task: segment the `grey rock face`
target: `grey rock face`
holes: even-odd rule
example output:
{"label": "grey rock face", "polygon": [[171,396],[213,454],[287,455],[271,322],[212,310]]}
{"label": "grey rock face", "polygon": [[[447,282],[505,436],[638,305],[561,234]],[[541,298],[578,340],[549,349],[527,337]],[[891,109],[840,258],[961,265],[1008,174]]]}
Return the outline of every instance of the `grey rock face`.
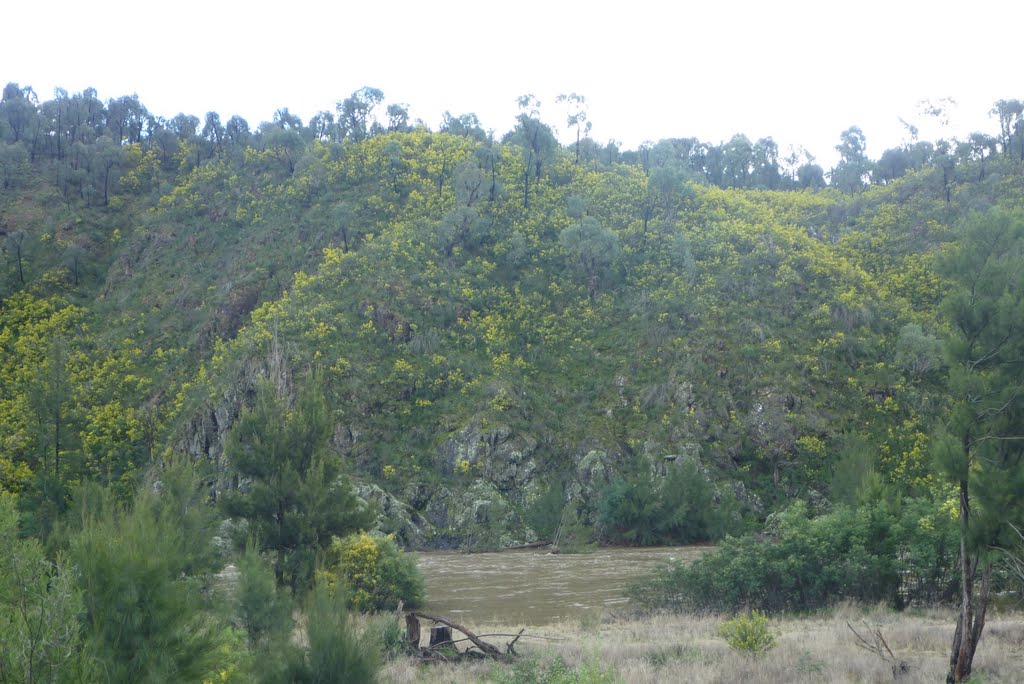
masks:
{"label": "grey rock face", "polygon": [[468,468],[492,483],[500,492],[515,497],[519,495],[534,476],[537,466],[534,457],[539,445],[538,440],[531,435],[516,432],[506,425],[499,425],[487,428],[481,426],[480,421],[475,420],[441,446],[439,451],[440,471],[447,475],[453,475],[460,469]]}

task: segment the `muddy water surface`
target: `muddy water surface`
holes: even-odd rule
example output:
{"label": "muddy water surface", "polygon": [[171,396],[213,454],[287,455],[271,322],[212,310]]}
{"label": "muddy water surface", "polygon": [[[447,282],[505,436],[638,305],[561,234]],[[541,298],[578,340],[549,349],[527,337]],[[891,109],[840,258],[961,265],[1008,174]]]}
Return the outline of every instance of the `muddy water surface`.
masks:
{"label": "muddy water surface", "polygon": [[587,613],[622,610],[629,604],[624,591],[631,580],[655,569],[660,563],[669,559],[692,561],[711,547],[704,546],[637,548],[603,548],[589,554],[551,554],[544,550],[526,550],[471,554],[448,552],[424,552],[417,554],[420,568],[426,579],[427,601],[423,611],[444,616],[467,625],[498,622],[512,624],[541,625]]}

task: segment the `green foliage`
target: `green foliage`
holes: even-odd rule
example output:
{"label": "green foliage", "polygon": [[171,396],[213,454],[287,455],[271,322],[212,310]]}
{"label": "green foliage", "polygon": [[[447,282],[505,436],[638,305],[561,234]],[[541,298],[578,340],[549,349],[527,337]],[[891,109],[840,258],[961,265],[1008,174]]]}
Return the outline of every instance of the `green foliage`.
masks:
{"label": "green foliage", "polygon": [[[295,394],[317,383],[327,402],[331,451],[353,467],[346,477],[375,481],[401,500],[407,491],[423,491],[408,518],[438,512],[449,469],[446,446],[471,424],[496,424],[534,445],[512,469],[482,456],[448,493],[488,480],[506,496],[509,526],[551,530],[561,507],[521,495],[563,477],[583,527],[596,523],[608,478],[589,479],[576,468],[578,454],[602,453],[605,471],[633,475],[640,461],[682,452],[696,454],[713,482],[735,480],[744,505],[760,517],[796,498],[856,502],[861,489],[896,483],[911,497],[934,490],[929,452],[944,442],[930,427],[944,416],[950,396],[937,343],[948,327],[935,315],[947,284],[954,290],[967,262],[943,266],[960,218],[980,206],[1019,207],[1024,196],[1014,106],[998,105],[1000,137],[978,135],[960,145],[920,143],[885,152],[875,166],[859,128],[843,131],[831,189],[810,158],[781,159],[775,142],[737,135],[718,145],[691,139],[665,140],[631,151],[581,138],[571,149],[560,148],[534,97],[524,96],[514,130],[499,143],[473,115],[447,116],[439,133],[408,124],[408,108],[364,87],[306,125],[284,108],[262,127],[213,114],[156,119],[132,96],[103,101],[91,90],[40,102],[12,83],[0,104],[0,217],[3,260],[0,279],[0,487],[18,493],[29,533],[42,535],[59,523],[76,480],[113,485],[126,503],[147,463],[168,449],[213,458],[247,402],[269,341],[277,338]],[[617,497],[627,514],[612,537],[643,536],[628,516],[673,527],[654,536],[684,539],[720,534],[693,529],[689,504],[663,504],[655,518],[644,502],[662,500],[657,486]],[[284,528],[277,543],[259,530],[283,582],[308,584],[316,543]],[[453,543],[498,542],[490,520],[460,540],[458,529],[438,530]],[[568,95],[568,123],[586,136],[585,99]],[[230,465],[223,481],[259,482]],[[863,461],[845,458],[854,439],[863,442]]]}
{"label": "green foliage", "polygon": [[254,653],[269,654],[277,644],[288,639],[292,630],[291,601],[278,588],[272,567],[262,558],[255,546],[249,546],[237,563],[238,571],[237,585],[235,589],[237,620],[245,630],[248,637],[250,650]]}
{"label": "green foliage", "polygon": [[594,553],[598,546],[598,541],[591,526],[586,523],[580,511],[581,507],[578,502],[569,502],[563,507],[560,519],[553,538],[553,546],[559,553],[576,554]]}
{"label": "green foliage", "polygon": [[228,514],[248,521],[261,549],[275,553],[275,572],[278,582],[294,589],[308,587],[312,581],[316,553],[327,548],[332,535],[342,535],[365,526],[372,520],[372,513],[360,504],[351,488],[341,477],[341,462],[326,446],[332,429],[324,399],[314,378],[299,396],[293,409],[289,407],[266,380],[260,384],[255,408],[241,416],[229,435],[226,451],[230,464],[238,475],[251,481],[245,488],[228,492],[223,499],[222,507]]}
{"label": "green foliage", "polygon": [[415,608],[422,604],[424,596],[424,580],[416,565],[415,558],[399,549],[391,537],[362,532],[333,540],[328,552],[327,572],[330,579],[336,581],[346,595],[351,606],[358,611],[367,612],[394,610],[401,601],[407,608]]}
{"label": "green foliage", "polygon": [[754,610],[747,614],[743,614],[724,622],[719,626],[718,633],[734,650],[753,655],[759,655],[775,647],[776,643],[776,638],[770,627],[768,619],[764,614]]}
{"label": "green foliage", "polygon": [[63,555],[53,563],[45,557],[40,543],[35,539],[19,539],[15,497],[0,492],[0,548],[5,549],[0,556],[0,682],[20,682],[83,681],[95,676],[89,669],[90,663],[82,654],[80,640],[80,614],[83,606],[81,590],[75,585],[73,569]]}
{"label": "green foliage", "polygon": [[662,567],[657,573],[633,585],[629,591],[636,602],[648,608],[729,611],[750,607],[769,612],[815,610],[849,598],[869,603],[883,601],[899,606],[912,602],[948,601],[956,592],[956,546],[951,523],[935,506],[913,501],[900,512],[888,512],[886,504],[868,504],[859,509],[838,507],[831,513],[811,519],[803,502],[771,517],[765,534],[726,538],[719,547],[686,567],[678,562]]}
{"label": "green foliage", "polygon": [[623,477],[616,480],[603,491],[599,510],[598,523],[602,538],[608,542],[644,545],[661,544],[683,544],[716,540],[736,529],[739,521],[735,499],[727,492],[716,495],[715,489],[692,460],[687,459],[679,463],[670,463],[664,476],[652,476],[649,471],[643,470],[631,477]]}
{"label": "green foliage", "polygon": [[564,483],[557,479],[552,479],[528,508],[524,515],[525,520],[541,539],[552,539],[558,530],[563,517],[564,499]]}
{"label": "green foliage", "polygon": [[496,684],[617,684],[623,681],[612,665],[604,665],[596,659],[588,660],[576,668],[571,667],[559,656],[552,659],[544,659],[534,656],[517,659],[511,666],[497,668],[492,675]]}
{"label": "green foliage", "polygon": [[304,610],[305,638],[305,647],[292,645],[289,649],[287,675],[282,681],[294,684],[369,684],[376,681],[380,662],[379,645],[371,641],[369,632],[359,633],[354,626],[347,609],[343,592],[334,591],[323,585],[318,585],[308,595]]}
{"label": "green foliage", "polygon": [[1024,213],[992,210],[965,223],[962,242],[947,254],[941,266],[952,282],[942,307],[950,328],[944,346],[951,366],[949,382],[952,398],[949,416],[936,438],[933,451],[939,471],[957,491],[960,544],[961,608],[953,641],[949,681],[961,681],[970,676],[974,654],[983,629],[993,566],[992,549],[1013,548],[1019,541],[1019,531],[1024,525],[1024,449],[1021,445],[1020,428],[1024,421],[1024,273],[1019,266],[1024,258]]}
{"label": "green foliage", "polygon": [[861,497],[872,482],[877,480],[875,469],[876,455],[867,443],[859,436],[848,437],[834,464],[831,479],[830,488],[834,502],[854,507],[861,502]]}
{"label": "green foliage", "polygon": [[399,616],[392,613],[379,613],[368,618],[365,628],[365,638],[372,643],[379,644],[383,659],[390,661],[414,652],[415,650],[408,640],[405,627],[400,621]]}
{"label": "green foliage", "polygon": [[160,472],[144,486],[130,511],[121,510],[106,492],[79,492],[78,498],[92,500],[81,521],[81,530],[71,539],[71,557],[79,571],[79,583],[84,599],[83,636],[87,651],[103,673],[102,680],[116,682],[197,681],[225,665],[222,650],[227,634],[203,591],[213,567],[212,556],[213,511],[205,503],[197,482],[184,466],[176,466]]}

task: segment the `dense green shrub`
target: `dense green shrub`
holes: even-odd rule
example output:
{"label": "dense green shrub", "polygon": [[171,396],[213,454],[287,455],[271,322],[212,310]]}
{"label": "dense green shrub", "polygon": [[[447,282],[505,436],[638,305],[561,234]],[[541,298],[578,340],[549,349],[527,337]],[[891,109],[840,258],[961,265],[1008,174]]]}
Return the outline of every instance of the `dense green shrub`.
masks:
{"label": "dense green shrub", "polygon": [[649,470],[643,470],[629,477],[621,477],[610,484],[601,494],[598,517],[598,526],[601,538],[606,542],[641,545],[670,544],[684,544],[716,540],[735,529],[739,521],[736,503],[730,492],[723,492],[717,496],[713,485],[690,459],[670,465],[666,474],[660,477],[652,475]]}
{"label": "dense green shrub", "polygon": [[378,645],[382,656],[386,660],[393,660],[401,656],[410,654],[415,650],[408,640],[405,626],[401,624],[397,615],[393,613],[381,613],[368,618],[365,629],[366,638]]}
{"label": "dense green shrub", "polygon": [[631,595],[642,607],[725,611],[752,608],[768,611],[799,611],[817,609],[847,598],[871,603],[883,601],[899,607],[910,601],[933,602],[952,599],[956,591],[955,554],[951,522],[934,508],[930,516],[921,517],[923,505],[913,505],[894,512],[881,503],[856,510],[840,506],[830,513],[811,520],[802,502],[770,518],[764,534],[727,538],[718,549],[687,566],[673,562],[631,587]]}
{"label": "dense green shrub", "polygon": [[109,491],[79,492],[78,498],[97,502],[84,510],[81,530],[71,539],[70,558],[76,566],[83,599],[82,630],[86,653],[96,661],[107,682],[201,681],[209,674],[233,668],[232,633],[219,617],[205,589],[216,565],[212,540],[215,511],[204,503],[206,492],[187,465],[179,464],[156,472],[137,495],[131,509],[123,510],[113,502]]}
{"label": "dense green shrub", "polygon": [[39,682],[84,681],[97,675],[88,671],[90,663],[81,653],[79,616],[83,605],[82,593],[74,584],[74,569],[62,555],[52,562],[46,558],[41,544],[36,539],[19,537],[15,496],[0,491],[0,618],[0,682]]}
{"label": "dense green shrub", "polygon": [[354,609],[367,612],[395,609],[400,601],[408,608],[417,607],[422,603],[424,592],[424,582],[413,557],[400,550],[391,537],[363,532],[340,539],[334,538],[329,550],[328,581],[335,579],[343,586],[349,603]]}
{"label": "dense green shrub", "polygon": [[351,621],[342,592],[333,591],[325,585],[318,584],[307,597],[305,608],[305,648],[299,647],[293,643],[288,645],[288,671],[284,681],[294,684],[369,684],[376,681],[380,660],[378,645],[372,642],[369,633],[358,633]]}

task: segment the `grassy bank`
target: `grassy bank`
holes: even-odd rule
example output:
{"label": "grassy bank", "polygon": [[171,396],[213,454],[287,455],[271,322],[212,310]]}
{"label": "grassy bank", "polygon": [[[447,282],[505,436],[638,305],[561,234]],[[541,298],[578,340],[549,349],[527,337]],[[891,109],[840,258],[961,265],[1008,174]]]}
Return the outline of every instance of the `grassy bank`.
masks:
{"label": "grassy bank", "polygon": [[[899,613],[886,609],[844,605],[821,615],[772,619],[770,624],[777,637],[777,646],[763,655],[753,656],[733,651],[717,633],[723,616],[659,615],[643,618],[617,619],[607,614],[528,630],[560,641],[520,641],[516,649],[525,658],[550,663],[560,658],[571,668],[617,674],[620,681],[639,684],[671,681],[690,682],[743,682],[747,684],[786,682],[893,682],[890,664],[858,646],[847,622],[864,634],[878,627],[897,659],[906,662],[911,670],[899,682],[943,682],[948,666],[948,650],[955,619],[953,611],[938,609]],[[975,676],[979,682],[1020,682],[1024,674],[1024,612],[991,613],[975,663]],[[453,684],[494,681],[513,682],[546,681],[516,674],[511,668],[482,662],[420,667],[411,658],[391,662],[382,673],[382,682],[443,682]],[[481,634],[517,632],[522,625],[466,625]],[[495,636],[489,641],[502,645],[510,639]],[[578,681],[616,681],[606,677]]]}

